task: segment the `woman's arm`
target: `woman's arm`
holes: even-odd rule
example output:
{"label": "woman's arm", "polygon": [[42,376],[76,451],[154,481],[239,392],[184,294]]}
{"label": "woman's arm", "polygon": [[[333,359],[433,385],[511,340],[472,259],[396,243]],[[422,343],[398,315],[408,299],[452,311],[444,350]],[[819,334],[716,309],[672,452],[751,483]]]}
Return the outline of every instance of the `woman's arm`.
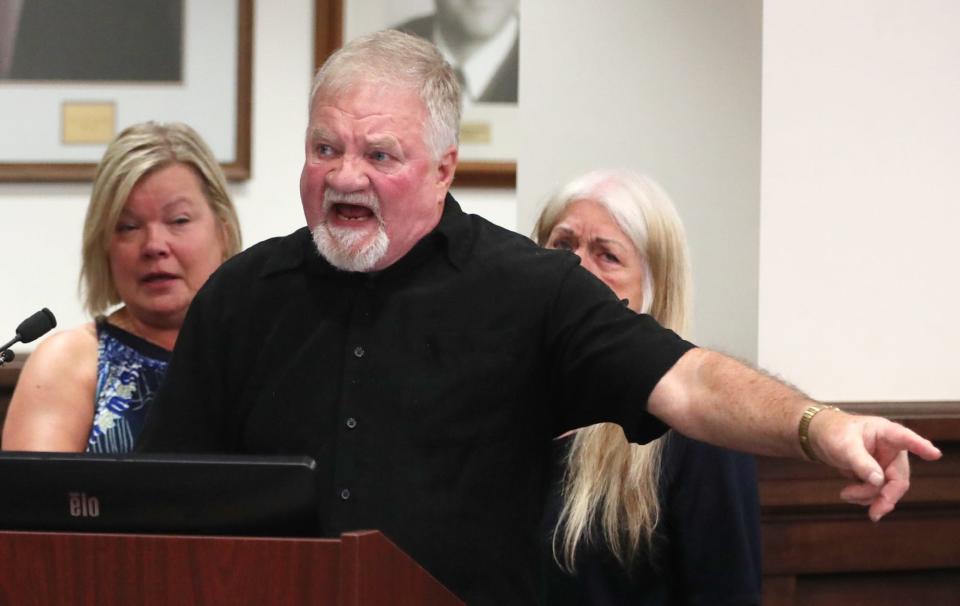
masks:
{"label": "woman's arm", "polygon": [[54,334],[42,342],[29,357],[19,377],[3,428],[3,450],[81,452],[85,450],[93,420],[97,362],[97,340],[93,323],[79,328]]}

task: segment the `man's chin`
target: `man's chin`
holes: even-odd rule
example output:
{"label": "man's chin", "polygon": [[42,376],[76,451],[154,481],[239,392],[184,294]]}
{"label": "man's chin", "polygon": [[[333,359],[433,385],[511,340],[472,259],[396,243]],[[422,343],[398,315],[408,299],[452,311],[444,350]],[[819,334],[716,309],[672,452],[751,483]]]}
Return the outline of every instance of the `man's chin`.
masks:
{"label": "man's chin", "polygon": [[340,270],[354,272],[367,272],[376,270],[378,264],[386,254],[389,246],[389,240],[385,232],[381,228],[373,231],[362,229],[348,229],[338,228],[330,229],[324,225],[320,225],[312,230],[314,243],[320,255],[326,259],[329,263]]}

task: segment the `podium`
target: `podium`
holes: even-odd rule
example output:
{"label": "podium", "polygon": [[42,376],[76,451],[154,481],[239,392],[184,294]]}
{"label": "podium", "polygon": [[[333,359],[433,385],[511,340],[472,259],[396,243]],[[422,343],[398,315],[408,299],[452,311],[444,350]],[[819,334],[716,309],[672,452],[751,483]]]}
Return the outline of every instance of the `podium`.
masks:
{"label": "podium", "polygon": [[126,606],[297,605],[362,606],[396,605],[459,606],[462,602],[378,531],[349,532],[336,539],[233,537],[20,532],[0,531],[0,605]]}

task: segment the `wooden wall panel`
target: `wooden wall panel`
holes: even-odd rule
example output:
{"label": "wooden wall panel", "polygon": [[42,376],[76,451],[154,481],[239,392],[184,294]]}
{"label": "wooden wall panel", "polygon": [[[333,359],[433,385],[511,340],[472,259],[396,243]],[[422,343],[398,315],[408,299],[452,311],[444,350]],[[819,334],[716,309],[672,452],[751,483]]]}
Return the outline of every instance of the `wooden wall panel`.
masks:
{"label": "wooden wall panel", "polygon": [[845,409],[891,417],[933,439],[945,454],[939,462],[931,463],[912,458],[911,488],[896,510],[876,524],[869,521],[863,508],[842,504],[838,497],[846,479],[825,466],[798,461],[758,457],[764,557],[764,604],[774,606],[865,605],[878,606],[912,604],[931,606],[960,604],[960,402],[922,402],[918,403],[866,403],[842,404]]}

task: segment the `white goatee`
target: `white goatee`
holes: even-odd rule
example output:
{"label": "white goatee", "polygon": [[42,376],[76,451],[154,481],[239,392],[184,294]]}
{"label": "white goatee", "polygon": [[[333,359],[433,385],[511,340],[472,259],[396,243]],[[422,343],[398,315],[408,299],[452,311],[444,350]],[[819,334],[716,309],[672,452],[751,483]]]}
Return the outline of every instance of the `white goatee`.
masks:
{"label": "white goatee", "polygon": [[390,244],[380,212],[379,200],[374,193],[344,193],[328,188],[324,192],[323,206],[324,216],[328,216],[334,204],[342,203],[366,207],[371,211],[378,223],[376,231],[372,236],[363,230],[331,225],[326,220],[313,228],[311,232],[317,250],[329,263],[340,270],[354,272],[369,272],[385,255]]}

